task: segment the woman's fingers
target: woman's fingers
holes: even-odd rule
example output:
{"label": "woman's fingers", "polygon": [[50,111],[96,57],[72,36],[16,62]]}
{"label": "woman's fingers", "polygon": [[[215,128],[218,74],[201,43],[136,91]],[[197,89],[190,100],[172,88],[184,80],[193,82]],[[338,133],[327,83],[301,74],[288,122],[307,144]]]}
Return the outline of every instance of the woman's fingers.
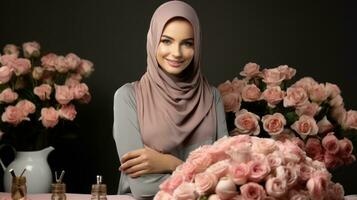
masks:
{"label": "woman's fingers", "polygon": [[148,170],[142,170],[135,172],[128,175],[132,178],[136,178],[149,173]]}
{"label": "woman's fingers", "polygon": [[130,168],[141,163],[142,163],[142,159],[139,155],[139,157],[131,158],[133,159],[128,160],[121,165],[119,169],[123,171],[125,171]]}
{"label": "woman's fingers", "polygon": [[122,164],[129,160],[140,156],[142,151],[143,151],[143,149],[139,149],[137,150],[131,151],[123,155],[120,160]]}
{"label": "woman's fingers", "polygon": [[146,163],[140,163],[131,167],[126,170],[125,171],[126,174],[131,174],[135,173],[139,171],[146,170],[148,170],[147,165]]}

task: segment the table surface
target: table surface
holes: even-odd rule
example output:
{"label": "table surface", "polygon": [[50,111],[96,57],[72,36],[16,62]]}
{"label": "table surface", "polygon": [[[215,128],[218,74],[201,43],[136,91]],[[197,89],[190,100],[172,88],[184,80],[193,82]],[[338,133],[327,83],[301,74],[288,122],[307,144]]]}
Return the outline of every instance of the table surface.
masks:
{"label": "table surface", "polygon": [[[91,196],[92,195],[86,194],[80,194],[66,193],[67,200],[89,200]],[[47,194],[28,194],[27,196],[27,200],[50,200],[51,198],[51,194],[49,193],[45,193]],[[126,195],[107,195],[107,200],[135,200],[133,197]],[[10,193],[6,193],[0,192],[0,200],[11,200],[11,198]]]}
{"label": "table surface", "polygon": [[[92,195],[86,194],[80,194],[66,193],[67,200],[89,200],[91,196]],[[51,194],[49,193],[45,193],[47,194],[28,194],[27,197],[28,197],[27,200],[50,200],[51,198]],[[107,195],[107,200],[135,200],[133,197],[126,195]],[[10,193],[6,193],[0,192],[0,200],[11,200]],[[357,195],[347,195],[349,196],[345,196],[345,200],[357,200]]]}

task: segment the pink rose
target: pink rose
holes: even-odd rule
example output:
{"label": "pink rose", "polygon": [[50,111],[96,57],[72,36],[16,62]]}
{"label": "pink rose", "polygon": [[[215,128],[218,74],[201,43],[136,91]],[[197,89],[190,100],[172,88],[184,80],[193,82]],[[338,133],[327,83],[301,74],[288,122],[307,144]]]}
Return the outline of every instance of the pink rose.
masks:
{"label": "pink rose", "polygon": [[215,193],[219,196],[219,198],[223,200],[227,200],[231,198],[232,198],[237,195],[237,191],[236,186],[231,178],[227,177],[222,177],[218,182],[215,189]]}
{"label": "pink rose", "polygon": [[11,103],[15,101],[18,97],[18,95],[15,91],[14,93],[11,88],[7,88],[3,90],[0,94],[0,102]]}
{"label": "pink rose", "polygon": [[325,196],[324,194],[325,194],[327,187],[328,180],[327,179],[324,175],[316,174],[318,175],[315,175],[308,180],[306,186],[310,195],[311,198],[314,199],[319,200],[323,200]]}
{"label": "pink rose", "polygon": [[333,184],[335,183],[330,183],[328,187],[328,195],[331,199],[336,200],[342,200],[346,199],[344,197],[345,195],[343,186],[339,183]]}
{"label": "pink rose", "polygon": [[332,129],[333,131],[334,126],[331,123],[327,118],[325,115],[322,120],[320,120],[317,124],[319,129],[318,133],[320,133],[324,134],[330,132]]}
{"label": "pink rose", "polygon": [[174,199],[177,200],[196,200],[197,197],[195,193],[195,185],[192,183],[183,182],[178,188],[176,188],[173,194]]}
{"label": "pink rose", "polygon": [[310,179],[314,171],[314,168],[312,166],[305,163],[302,163],[298,165],[299,169],[299,179],[305,182],[306,181]]}
{"label": "pink rose", "polygon": [[318,114],[321,109],[321,108],[318,104],[314,103],[306,102],[306,103],[302,105],[297,107],[296,110],[296,112],[299,116],[303,115],[307,115],[313,117],[317,114]]}
{"label": "pink rose", "polygon": [[260,118],[260,117],[244,109],[243,109],[236,113],[236,117],[234,123],[238,130],[241,134],[256,135],[258,135],[260,132],[260,127],[258,121]]}
{"label": "pink rose", "polygon": [[240,187],[241,195],[242,195],[244,199],[255,200],[259,200],[263,199],[266,195],[264,188],[260,185],[256,183],[252,182],[245,184],[244,185]]}
{"label": "pink rose", "polygon": [[287,89],[287,93],[285,97],[284,98],[283,103],[284,107],[298,107],[303,105],[307,103],[308,101],[308,96],[305,90],[301,87],[290,87]]}
{"label": "pink rose", "polygon": [[275,141],[273,139],[269,138],[254,138],[256,137],[252,138],[253,143],[252,148],[251,148],[254,153],[263,154],[266,156],[267,155],[273,152],[278,149],[278,148]]}
{"label": "pink rose", "polygon": [[299,172],[298,166],[294,165],[289,165],[289,164],[285,166],[281,166],[277,167],[276,172],[276,177],[280,178],[280,179],[285,181],[286,183],[287,188],[292,188],[297,183],[299,176],[298,172]]}
{"label": "pink rose", "polygon": [[339,149],[339,142],[335,135],[332,132],[328,134],[322,139],[322,145],[325,150],[330,154],[336,155],[338,153]]}
{"label": "pink rose", "polygon": [[77,55],[73,53],[70,53],[66,55],[65,60],[66,64],[70,70],[74,70],[81,64],[81,60]]}
{"label": "pink rose", "polygon": [[346,119],[347,113],[347,111],[345,109],[343,105],[340,106],[331,108],[333,109],[331,109],[331,114],[332,118],[336,120],[338,123],[343,125]]}
{"label": "pink rose", "polygon": [[[285,152],[284,153],[283,156],[286,162],[297,163],[305,159],[306,155],[304,151],[299,147],[289,140],[285,140],[282,146],[279,147],[281,151]],[[279,146],[279,143],[278,144]]]}
{"label": "pink rose", "polygon": [[13,69],[9,68],[11,67],[6,66],[2,66],[1,68],[0,66],[0,84],[4,84],[8,82],[11,78],[13,73]]}
{"label": "pink rose", "polygon": [[19,53],[18,47],[16,45],[12,44],[7,44],[4,48],[3,50],[4,54],[10,55],[14,55],[14,56],[18,57]]}
{"label": "pink rose", "polygon": [[15,72],[16,76],[18,76],[26,74],[29,72],[30,72],[31,67],[31,63],[30,60],[22,58],[19,58],[15,60],[13,64],[14,74]]}
{"label": "pink rose", "polygon": [[273,87],[267,87],[267,89],[263,91],[262,96],[262,98],[266,101],[267,101],[269,107],[274,108],[275,108],[276,105],[282,101],[285,95],[285,92],[281,90],[280,86],[275,86]]}
{"label": "pink rose", "polygon": [[80,82],[82,79],[81,75],[79,74],[72,74],[69,76],[70,77],[66,79],[65,84],[66,85],[70,87],[72,87],[76,85],[80,84]]}
{"label": "pink rose", "polygon": [[13,54],[9,55],[5,55],[7,54],[0,56],[0,63],[3,65],[5,65],[11,68],[13,68],[13,66],[16,59],[17,61],[17,56]]}
{"label": "pink rose", "polygon": [[328,153],[330,152],[325,152],[324,157],[324,164],[325,164],[327,168],[335,168],[340,166],[344,164],[343,160],[339,157],[338,156],[338,155]]}
{"label": "pink rose", "polygon": [[200,196],[209,194],[213,192],[217,184],[217,180],[218,181],[215,175],[211,173],[205,172],[197,174],[196,175],[194,179],[194,182],[196,190]]}
{"label": "pink rose", "polygon": [[350,111],[347,111],[345,119],[342,124],[343,127],[347,129],[357,129],[357,111],[353,110],[348,110]]}
{"label": "pink rose", "polygon": [[342,140],[339,140],[339,156],[343,157],[341,158],[346,158],[352,154],[353,150],[353,145],[351,141],[347,138],[343,138]]}
{"label": "pink rose", "polygon": [[296,73],[296,70],[292,68],[288,67],[288,65],[280,65],[282,66],[278,66],[277,68],[280,72],[285,78],[287,80],[293,79],[291,78],[294,77]]}
{"label": "pink rose", "polygon": [[77,69],[78,73],[83,76],[86,77],[90,76],[90,74],[94,71],[93,64],[91,61],[83,59],[81,59],[81,61]]}
{"label": "pink rose", "polygon": [[280,113],[275,113],[272,115],[266,115],[262,117],[263,127],[266,132],[270,135],[277,135],[283,132],[284,128],[285,124],[286,126],[286,121],[284,116]]}
{"label": "pink rose", "polygon": [[41,120],[44,127],[48,128],[52,128],[56,125],[57,125],[59,119],[59,115],[57,111],[52,107],[48,107],[50,108],[42,108],[41,111],[41,117],[38,119]]}
{"label": "pink rose", "polygon": [[46,70],[51,71],[55,71],[56,62],[57,58],[57,55],[53,53],[50,53],[46,55],[41,58],[41,63],[43,64],[41,64]]}
{"label": "pink rose", "polygon": [[155,195],[154,200],[172,200],[173,198],[171,195],[163,191],[160,191]]}
{"label": "pink rose", "polygon": [[68,104],[66,105],[62,105],[59,111],[58,112],[60,117],[67,120],[73,121],[75,118],[77,113],[75,109],[75,106],[72,104]]}
{"label": "pink rose", "polygon": [[86,93],[82,98],[78,100],[80,103],[88,104],[91,100],[91,96],[90,93]]}
{"label": "pink rose", "polygon": [[302,140],[298,137],[295,137],[291,138],[291,140],[292,144],[293,143],[303,150],[305,149],[305,144],[303,140]]}
{"label": "pink rose", "polygon": [[240,80],[236,77],[232,80],[231,85],[233,88],[233,92],[238,93],[236,94],[241,94],[243,88],[247,85],[247,81],[245,80]]}
{"label": "pink rose", "polygon": [[222,100],[224,105],[224,108],[225,112],[236,112],[240,109],[241,103],[241,98],[238,94],[234,93],[228,93],[222,96]]}
{"label": "pink rose", "polygon": [[88,86],[84,83],[79,83],[81,84],[77,84],[70,87],[70,89],[73,94],[73,98],[76,99],[81,99],[85,94],[89,93],[89,91]]}
{"label": "pink rose", "polygon": [[233,181],[236,185],[242,185],[246,183],[250,175],[250,169],[248,165],[244,163],[240,163],[236,162],[237,163],[232,164],[229,170],[230,170],[230,173],[229,173]]}
{"label": "pink rose", "polygon": [[192,154],[187,158],[186,162],[192,163],[192,164],[196,166],[195,168],[195,172],[198,173],[205,171],[212,163],[212,159],[211,155],[207,152],[203,152],[199,154]]}
{"label": "pink rose", "polygon": [[285,74],[281,73],[278,68],[274,68],[272,69],[265,69],[262,71],[263,75],[263,82],[264,82],[269,86],[279,86],[281,83],[285,78]]}
{"label": "pink rose", "polygon": [[318,84],[313,78],[309,77],[304,77],[293,84],[293,87],[301,87],[305,89],[305,91],[307,91],[313,86],[317,84]]}
{"label": "pink rose", "polygon": [[31,113],[31,114],[35,112],[36,111],[36,107],[31,101],[24,99],[26,100],[22,100],[17,103],[16,106],[17,107],[24,113],[24,116],[26,116]]}
{"label": "pink rose", "polygon": [[211,173],[215,175],[218,181],[221,177],[225,176],[228,172],[229,166],[229,162],[226,160],[222,160],[213,164],[207,168],[206,172]]}
{"label": "pink rose", "polygon": [[250,85],[246,85],[242,90],[242,99],[247,102],[252,102],[260,100],[261,96],[261,92],[259,88],[254,84],[248,84]]}
{"label": "pink rose", "polygon": [[35,87],[33,92],[34,92],[35,96],[36,95],[43,101],[50,99],[50,95],[52,90],[51,86],[47,84],[42,84],[42,85]]}
{"label": "pink rose", "polygon": [[196,170],[197,166],[189,162],[186,162],[182,164],[183,165],[178,166],[176,170],[178,171],[185,176],[187,180],[191,181],[193,179],[194,175],[196,172]]}
{"label": "pink rose", "polygon": [[265,184],[266,191],[268,195],[279,198],[280,197],[282,197],[288,190],[287,184],[285,179],[284,178],[272,177],[270,179],[269,177]]}
{"label": "pink rose", "polygon": [[176,174],[175,174],[166,179],[163,183],[161,183],[159,187],[160,189],[161,190],[169,194],[173,194],[173,191],[180,185],[185,181],[185,177],[180,173]]}
{"label": "pink rose", "polygon": [[60,86],[61,85],[55,85],[55,91],[56,89],[55,97],[58,102],[63,105],[64,104],[68,104],[74,97],[72,92],[68,86],[64,85]]}
{"label": "pink rose", "polygon": [[208,198],[208,200],[221,200],[217,194],[211,194]]}
{"label": "pink rose", "polygon": [[249,62],[250,63],[247,63],[244,67],[243,71],[239,73],[241,74],[240,75],[248,78],[249,79],[253,78],[254,77],[259,75],[260,73],[259,68],[260,70],[260,66],[258,64]]}
{"label": "pink rose", "polygon": [[23,44],[23,47],[24,55],[26,58],[35,57],[39,57],[40,55],[40,47],[39,43],[38,43],[34,41],[35,42],[27,42]]}
{"label": "pink rose", "polygon": [[326,100],[328,96],[328,94],[325,88],[325,85],[323,84],[317,84],[310,87],[308,91],[310,100],[314,102],[320,103]]}
{"label": "pink rose", "polygon": [[259,182],[268,176],[271,170],[268,162],[259,160],[253,160],[248,163],[250,170],[250,175],[249,180],[255,182]]}
{"label": "pink rose", "polygon": [[291,128],[297,132],[300,135],[304,137],[308,136],[309,135],[316,135],[318,132],[318,127],[314,118],[311,117],[306,115],[301,115],[303,116],[300,116],[299,120],[294,122],[291,126]]}
{"label": "pink rose", "polygon": [[330,83],[326,83],[325,86],[325,87],[328,97],[332,99],[332,98],[336,97],[336,96],[341,94],[340,88],[335,84]]}
{"label": "pink rose", "polygon": [[40,80],[42,77],[44,72],[44,68],[40,67],[34,67],[32,73],[33,78],[36,80]]}
{"label": "pink rose", "polygon": [[289,193],[289,200],[310,200],[308,192],[304,190],[297,191],[295,190],[291,190]]}
{"label": "pink rose", "polygon": [[[321,157],[323,154],[323,150],[319,139],[310,137],[307,141],[305,145],[305,150],[308,156],[314,159],[315,160],[321,160]],[[320,159],[318,159],[319,157]]]}
{"label": "pink rose", "polygon": [[343,99],[341,95],[338,95],[336,96],[330,100],[329,104],[331,105],[329,106],[336,107],[343,106],[344,102],[343,104]]}
{"label": "pink rose", "polygon": [[266,156],[267,162],[268,162],[270,167],[272,170],[277,168],[279,166],[283,164],[283,160],[281,156],[282,155],[277,154],[279,153],[272,152],[274,153],[269,154]]}
{"label": "pink rose", "polygon": [[24,120],[29,120],[29,118],[26,118],[23,113],[21,109],[17,107],[13,106],[9,106],[5,108],[5,112],[2,114],[1,118],[3,122],[6,122],[11,124],[15,126],[16,126],[21,122]]}
{"label": "pink rose", "polygon": [[220,92],[221,95],[223,96],[227,94],[229,94],[233,92],[233,88],[232,84],[228,79],[226,82],[222,83],[217,87]]}
{"label": "pink rose", "polygon": [[245,143],[235,144],[230,147],[226,152],[231,158],[234,162],[240,163],[243,162],[249,162],[247,161],[251,160],[251,144],[246,142]]}
{"label": "pink rose", "polygon": [[65,73],[69,71],[70,69],[66,62],[66,58],[63,56],[57,56],[56,60],[55,61],[55,68],[58,72],[63,73]]}

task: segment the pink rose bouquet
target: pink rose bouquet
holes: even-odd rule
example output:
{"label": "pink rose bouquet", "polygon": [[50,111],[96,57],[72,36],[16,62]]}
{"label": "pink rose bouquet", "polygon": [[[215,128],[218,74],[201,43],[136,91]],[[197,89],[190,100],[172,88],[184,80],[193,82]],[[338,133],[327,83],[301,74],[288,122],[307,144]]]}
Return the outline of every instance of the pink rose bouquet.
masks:
{"label": "pink rose bouquet", "polygon": [[67,126],[75,120],[77,112],[75,107],[79,103],[89,103],[91,97],[88,86],[81,81],[93,72],[93,63],[88,60],[82,59],[73,53],[69,53],[65,56],[48,53],[45,55],[41,55],[40,44],[36,42],[28,42],[23,44],[22,49],[10,43],[3,48],[3,55],[0,55],[0,133],[2,142],[8,142],[20,150],[34,150],[42,148],[48,145],[48,141],[49,133],[54,131],[59,126]]}
{"label": "pink rose bouquet", "polygon": [[357,111],[353,110],[346,111],[340,89],[337,85],[330,83],[319,83],[310,77],[305,77],[293,83],[291,79],[295,76],[296,70],[286,65],[282,65],[274,68],[266,69],[261,70],[259,65],[255,63],[249,63],[244,66],[244,70],[240,74],[242,79],[235,78],[231,81],[227,81],[217,86],[221,93],[227,118],[227,125],[231,135],[244,134],[279,140],[283,140],[288,139],[297,144],[313,159],[324,162],[328,168],[334,168],[343,165],[349,164],[355,160],[355,155],[353,155],[353,138],[356,138],[357,122]]}
{"label": "pink rose bouquet", "polygon": [[160,185],[160,190],[156,195],[154,200],[168,199],[203,200],[247,200],[284,199],[340,200],[344,199],[344,190],[341,184],[332,182],[330,173],[322,162],[309,158],[303,150],[296,144],[290,140],[280,141],[269,138],[262,138],[251,136],[247,134],[221,138],[212,145],[205,145],[191,152],[187,160],[176,169],[171,176]]}

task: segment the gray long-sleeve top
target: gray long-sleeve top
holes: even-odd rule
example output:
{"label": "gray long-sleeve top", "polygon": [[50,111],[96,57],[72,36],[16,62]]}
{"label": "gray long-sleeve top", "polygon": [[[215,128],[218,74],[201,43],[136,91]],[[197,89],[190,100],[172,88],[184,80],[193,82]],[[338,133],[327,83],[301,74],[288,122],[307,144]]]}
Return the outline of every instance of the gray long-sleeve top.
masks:
{"label": "gray long-sleeve top", "polygon": [[[120,159],[125,153],[145,147],[144,146],[141,137],[139,124],[137,116],[135,94],[132,83],[127,83],[117,90],[114,96],[114,117],[113,134]],[[149,174],[141,176],[137,178],[132,178],[121,171],[120,181],[119,183],[118,194],[132,194],[137,199],[152,199],[159,190],[159,185],[172,174]],[[211,138],[205,141],[181,148],[177,148],[172,154],[181,160],[185,161],[189,153],[200,146],[206,144],[211,144],[218,139],[228,134],[223,106],[220,94],[216,88],[212,87],[213,96],[215,100],[216,108],[217,130],[215,135]]]}

